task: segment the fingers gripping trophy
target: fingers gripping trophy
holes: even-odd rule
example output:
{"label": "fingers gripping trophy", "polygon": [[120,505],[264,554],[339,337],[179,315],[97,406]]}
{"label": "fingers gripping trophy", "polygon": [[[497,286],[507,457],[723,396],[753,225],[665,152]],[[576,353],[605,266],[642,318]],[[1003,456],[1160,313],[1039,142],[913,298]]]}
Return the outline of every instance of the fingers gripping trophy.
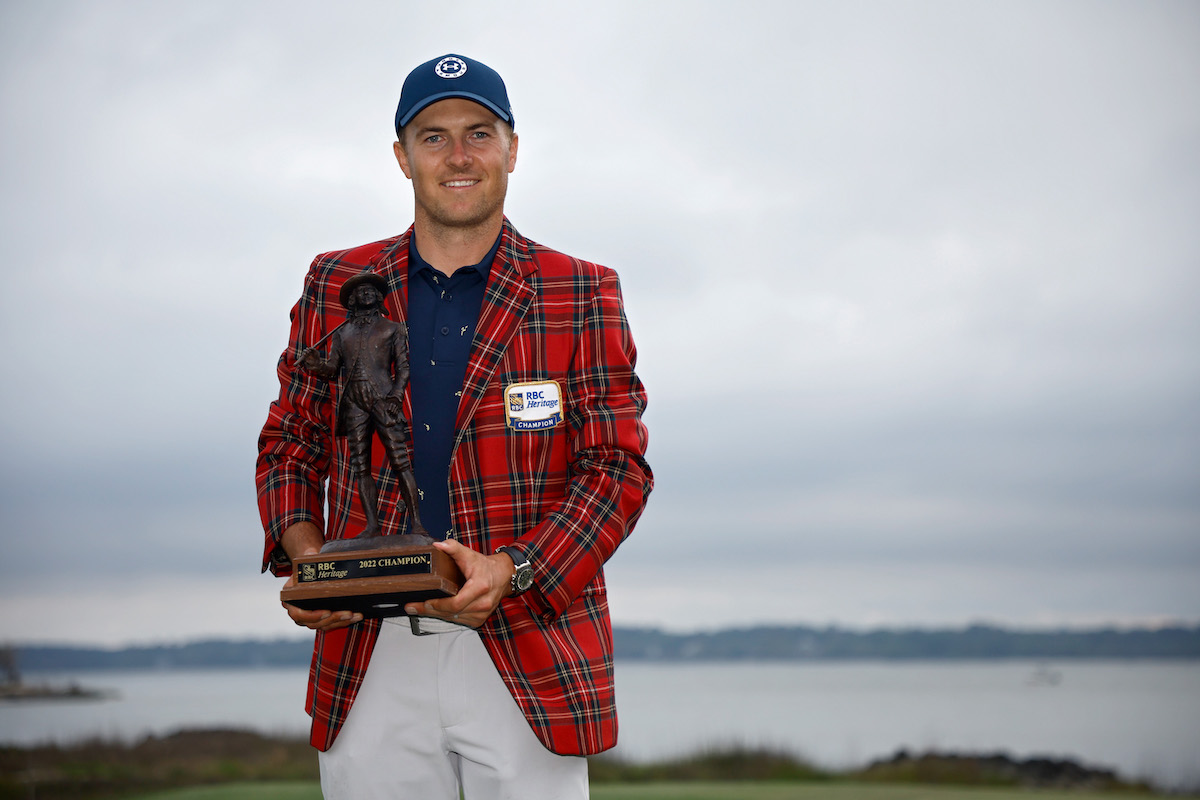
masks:
{"label": "fingers gripping trophy", "polygon": [[[327,541],[319,554],[297,559],[297,584],[284,590],[284,601],[307,608],[352,609],[371,617],[401,615],[405,602],[455,594],[462,580],[454,561],[437,549],[420,519],[416,481],[408,455],[409,430],[401,406],[409,374],[408,343],[404,326],[383,316],[387,281],[376,273],[363,272],[345,281],[338,298],[347,310],[347,320],[329,335],[329,357],[322,357],[319,348],[324,339],[303,351],[296,362],[302,370],[330,383],[342,378],[334,434],[347,439],[349,468],[368,525],[357,537]],[[372,440],[376,435],[384,446],[390,465],[399,478],[401,495],[411,521],[411,533],[384,537],[380,523],[377,483],[371,472]]]}

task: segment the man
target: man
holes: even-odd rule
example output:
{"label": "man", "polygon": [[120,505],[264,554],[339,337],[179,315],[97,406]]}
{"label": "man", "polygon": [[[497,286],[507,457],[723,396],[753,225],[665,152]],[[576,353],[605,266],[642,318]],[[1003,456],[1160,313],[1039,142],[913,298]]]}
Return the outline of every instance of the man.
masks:
{"label": "man", "polygon": [[[386,280],[389,317],[408,326],[411,376],[402,407],[412,424],[413,459],[425,525],[466,576],[457,596],[408,605],[414,629],[402,618],[380,622],[346,612],[287,610],[292,620],[317,631],[308,697],[313,743],[321,752],[322,787],[327,798],[457,798],[518,797],[527,800],[587,797],[586,756],[613,747],[616,737],[611,634],[602,566],[632,529],[653,486],[641,416],[646,403],[615,272],[542,247],[519,234],[503,215],[508,176],[515,168],[518,142],[504,82],[491,68],[461,55],[448,55],[417,67],[405,80],[396,117],[395,157],[414,190],[415,220],[408,232],[380,242],[317,256],[293,313],[290,343],[279,362],[281,389],[260,438],[257,484],[266,537],[264,568],[289,576],[291,559],[318,551],[325,539],[356,536],[369,524],[349,500],[351,475],[346,448],[330,435],[338,389],[296,369],[298,354],[341,322],[335,298],[347,280],[366,269]],[[399,508],[397,483],[389,465],[376,458],[384,534],[401,532],[408,514]]]}

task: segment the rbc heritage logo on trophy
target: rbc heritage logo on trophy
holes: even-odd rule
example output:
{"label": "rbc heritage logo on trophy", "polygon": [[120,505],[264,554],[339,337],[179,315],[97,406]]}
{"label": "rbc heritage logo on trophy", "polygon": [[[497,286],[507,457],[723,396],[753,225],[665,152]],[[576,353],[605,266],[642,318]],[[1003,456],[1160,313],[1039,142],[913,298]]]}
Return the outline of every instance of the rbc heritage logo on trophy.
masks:
{"label": "rbc heritage logo on trophy", "polygon": [[510,429],[517,431],[533,431],[553,428],[562,422],[563,408],[562,393],[559,385],[555,380],[535,382],[510,384],[505,391],[507,424]]}

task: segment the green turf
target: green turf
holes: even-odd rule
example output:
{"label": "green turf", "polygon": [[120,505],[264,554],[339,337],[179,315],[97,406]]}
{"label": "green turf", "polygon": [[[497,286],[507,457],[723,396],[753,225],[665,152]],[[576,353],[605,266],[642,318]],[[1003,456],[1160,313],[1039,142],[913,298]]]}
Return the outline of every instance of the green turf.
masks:
{"label": "green turf", "polygon": [[306,782],[266,782],[223,784],[215,786],[180,789],[146,795],[135,795],[128,800],[322,800],[319,783]]}
{"label": "green turf", "polygon": [[[591,787],[591,800],[1114,800],[1118,798],[1151,797],[1146,795],[1092,793],[1071,791],[1043,791],[1000,789],[979,789],[893,785],[851,784],[742,783],[655,783],[651,784],[604,784]],[[315,783],[296,782],[292,783],[248,783],[184,789],[139,796],[128,800],[322,800],[319,786]]]}
{"label": "green turf", "polygon": [[1150,795],[1121,795],[1075,792],[933,787],[914,785],[757,783],[663,783],[640,785],[601,785],[592,788],[591,800],[1111,800],[1115,798],[1146,797]]}

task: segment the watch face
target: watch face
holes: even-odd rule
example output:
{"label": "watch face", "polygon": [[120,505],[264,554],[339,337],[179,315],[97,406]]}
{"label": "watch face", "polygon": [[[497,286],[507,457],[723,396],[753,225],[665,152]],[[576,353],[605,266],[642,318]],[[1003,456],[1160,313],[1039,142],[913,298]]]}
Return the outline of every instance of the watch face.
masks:
{"label": "watch face", "polygon": [[533,582],[533,577],[532,570],[527,568],[519,571],[515,574],[514,579],[517,590],[522,592],[530,588]]}

